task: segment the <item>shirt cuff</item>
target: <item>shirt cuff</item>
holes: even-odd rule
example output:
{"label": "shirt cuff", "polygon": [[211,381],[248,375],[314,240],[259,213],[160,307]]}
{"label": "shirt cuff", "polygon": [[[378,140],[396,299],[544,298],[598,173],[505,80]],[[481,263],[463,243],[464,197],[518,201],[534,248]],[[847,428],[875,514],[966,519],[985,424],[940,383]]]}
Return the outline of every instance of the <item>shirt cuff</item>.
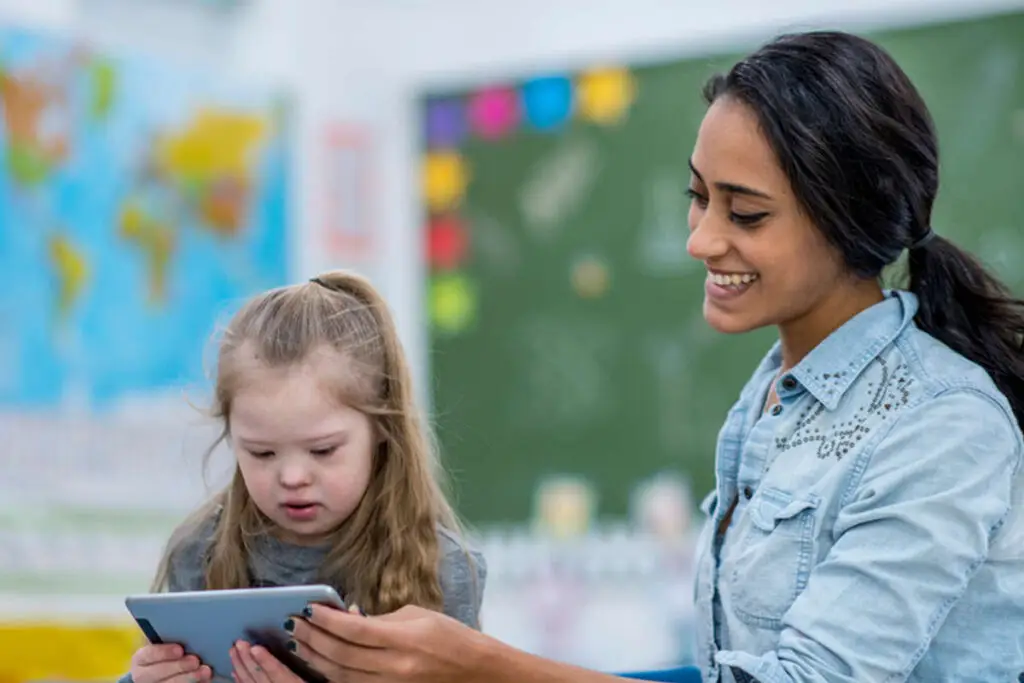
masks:
{"label": "shirt cuff", "polygon": [[[729,667],[746,673],[757,683],[798,683],[783,668],[774,651],[758,657],[739,651],[720,651],[714,656],[721,667]],[[733,676],[739,679],[735,671]]]}

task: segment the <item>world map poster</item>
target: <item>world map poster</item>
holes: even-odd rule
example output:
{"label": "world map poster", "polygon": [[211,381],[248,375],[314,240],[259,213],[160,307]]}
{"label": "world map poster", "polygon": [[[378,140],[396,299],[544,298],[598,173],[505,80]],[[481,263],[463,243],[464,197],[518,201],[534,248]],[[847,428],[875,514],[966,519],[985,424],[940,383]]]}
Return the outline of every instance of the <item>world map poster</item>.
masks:
{"label": "world map poster", "polygon": [[0,101],[4,121],[0,133],[0,404],[48,408],[75,399],[102,409],[126,395],[201,377],[198,341],[211,332],[211,324],[227,302],[282,281],[285,273],[284,224],[286,177],[278,111],[265,98],[217,90],[201,76],[152,63],[110,59],[41,36],[0,32]]}
{"label": "world map poster", "polygon": [[288,141],[286,100],[271,89],[136,55],[110,54],[59,36],[0,28],[0,437],[4,449],[0,501],[0,620],[42,610],[40,599],[54,605],[57,613],[109,614],[124,618],[124,593],[146,589],[168,532],[186,510],[205,495],[201,458],[217,432],[201,412],[208,405],[211,337],[235,308],[252,293],[285,283],[288,267]]}

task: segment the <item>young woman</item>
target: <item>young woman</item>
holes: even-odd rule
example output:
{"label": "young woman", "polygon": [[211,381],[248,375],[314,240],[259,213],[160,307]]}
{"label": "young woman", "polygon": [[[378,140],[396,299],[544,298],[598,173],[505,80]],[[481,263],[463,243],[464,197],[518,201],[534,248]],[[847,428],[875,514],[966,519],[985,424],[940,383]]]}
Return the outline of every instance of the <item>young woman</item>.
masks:
{"label": "young woman", "polygon": [[[692,156],[689,252],[707,266],[704,317],[718,331],[738,333],[770,325],[778,328],[779,341],[756,369],[721,429],[716,455],[717,487],[703,505],[710,518],[700,543],[697,587],[699,663],[705,681],[783,683],[1012,681],[1024,670],[1024,483],[1020,423],[1024,409],[1024,306],[972,258],[933,230],[930,219],[940,176],[936,136],[928,110],[908,78],[883,49],[845,33],[817,32],[782,37],[765,46],[707,85],[708,108]],[[366,619],[318,608],[295,629],[299,648],[336,681],[594,682],[611,678],[530,657],[438,615],[410,607],[389,616]],[[906,290],[884,291],[879,274],[906,253],[909,275]],[[243,674],[245,683],[289,680],[264,666],[257,675]]]}

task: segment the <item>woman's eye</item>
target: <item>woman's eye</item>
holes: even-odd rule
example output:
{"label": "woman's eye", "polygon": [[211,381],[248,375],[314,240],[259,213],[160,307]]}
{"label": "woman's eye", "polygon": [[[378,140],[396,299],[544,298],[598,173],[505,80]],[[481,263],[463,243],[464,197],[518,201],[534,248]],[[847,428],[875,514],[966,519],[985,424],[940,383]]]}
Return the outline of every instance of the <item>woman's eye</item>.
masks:
{"label": "woman's eye", "polygon": [[702,207],[706,207],[708,203],[708,198],[703,195],[693,188],[687,188],[686,193],[690,200],[696,203]]}
{"label": "woman's eye", "polygon": [[733,212],[731,215],[731,220],[740,225],[750,226],[758,223],[765,219],[768,214],[765,212],[750,214],[742,214]]}

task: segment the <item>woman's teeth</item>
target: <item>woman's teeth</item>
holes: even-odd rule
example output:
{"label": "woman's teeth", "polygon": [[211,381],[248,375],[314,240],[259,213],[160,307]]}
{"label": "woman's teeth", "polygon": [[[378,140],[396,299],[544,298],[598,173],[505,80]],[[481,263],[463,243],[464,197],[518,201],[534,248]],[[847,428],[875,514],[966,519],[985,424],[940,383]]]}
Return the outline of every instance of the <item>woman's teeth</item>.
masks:
{"label": "woman's teeth", "polygon": [[721,286],[736,286],[742,284],[748,284],[754,282],[759,276],[755,273],[729,273],[731,274],[709,272],[708,275],[712,282]]}

